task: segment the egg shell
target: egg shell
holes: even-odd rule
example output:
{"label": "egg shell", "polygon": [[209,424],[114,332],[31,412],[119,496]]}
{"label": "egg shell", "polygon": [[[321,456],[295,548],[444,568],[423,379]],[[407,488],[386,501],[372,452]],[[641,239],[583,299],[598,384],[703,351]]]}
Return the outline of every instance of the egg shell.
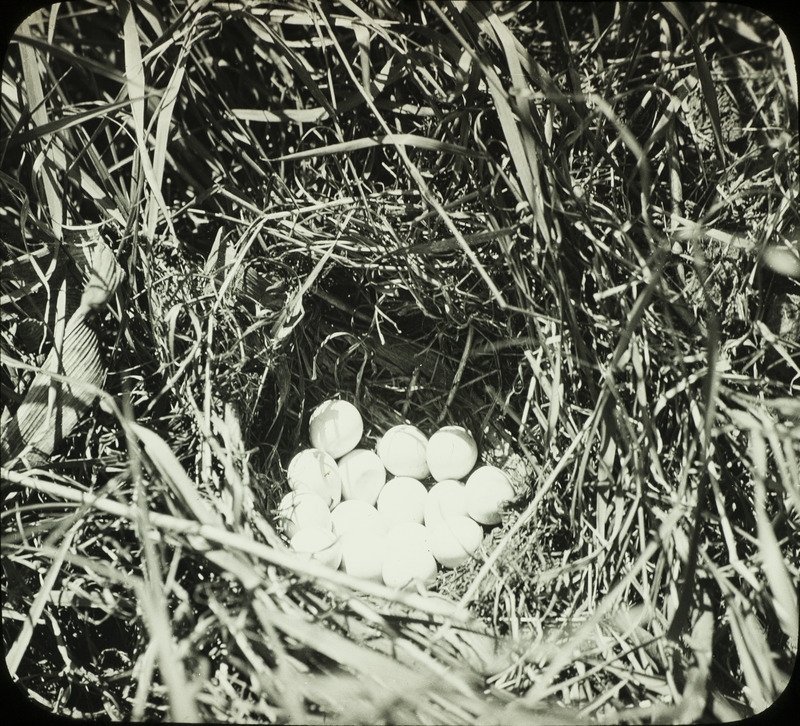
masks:
{"label": "egg shell", "polygon": [[492,466],[482,466],[475,470],[467,480],[465,486],[468,512],[471,517],[481,524],[491,525],[499,523],[501,519],[500,509],[503,503],[515,498],[514,489],[507,475],[499,468]]}
{"label": "egg shell", "polygon": [[355,499],[342,501],[331,513],[333,532],[341,538],[351,534],[362,535],[373,534],[383,536],[387,531],[387,525],[375,507],[365,501]]}
{"label": "egg shell", "polygon": [[330,399],[325,401],[315,408],[310,417],[309,426],[309,436],[312,446],[328,453],[336,459],[353,450],[358,444],[363,436],[364,426],[362,416],[356,407],[347,401]]}
{"label": "egg shell", "polygon": [[377,444],[377,452],[387,470],[396,477],[405,476],[420,480],[427,478],[431,474],[426,459],[428,440],[422,431],[413,425],[401,424],[388,429]]}
{"label": "egg shell", "polygon": [[301,451],[293,457],[289,464],[287,471],[287,478],[290,488],[296,491],[311,491],[317,494],[325,500],[329,508],[333,508],[341,501],[342,493],[342,484],[340,472],[336,462],[330,454],[319,449],[311,448]]}
{"label": "egg shell", "polygon": [[379,457],[375,452],[364,449],[354,449],[337,461],[342,484],[342,497],[346,500],[359,499],[375,506],[379,494],[386,481],[386,471]]}
{"label": "egg shell", "polygon": [[389,529],[386,540],[387,549],[392,551],[396,549],[405,550],[411,548],[424,550],[430,552],[430,545],[428,539],[428,529],[423,525],[417,522],[405,521],[397,524]]}
{"label": "egg shell", "polygon": [[432,527],[446,517],[451,516],[468,516],[465,483],[452,479],[445,479],[436,483],[428,491],[424,505],[424,522],[426,526]]}
{"label": "egg shell", "polygon": [[290,539],[290,547],[299,554],[306,555],[334,569],[338,568],[341,562],[342,554],[341,546],[333,532],[324,528],[311,526],[301,529]]}
{"label": "egg shell", "polygon": [[377,500],[377,509],[389,527],[404,521],[423,523],[425,503],[428,491],[418,479],[400,476],[389,480],[381,490]]}
{"label": "egg shell", "polygon": [[342,557],[341,568],[348,574],[358,578],[382,583],[382,572],[386,551],[386,540],[384,535],[368,533],[366,534],[354,534],[345,538],[341,541]]}
{"label": "egg shell", "polygon": [[430,529],[428,537],[433,555],[440,564],[448,568],[455,568],[473,556],[480,546],[483,538],[483,531],[480,525],[473,519],[467,516],[456,516],[445,518]]}
{"label": "egg shell", "polygon": [[382,569],[382,579],[388,587],[399,589],[413,589],[417,586],[429,587],[434,583],[437,572],[436,561],[431,553],[423,549],[415,547],[405,548],[387,549]]}
{"label": "egg shell", "polygon": [[446,479],[463,479],[472,469],[477,461],[478,451],[476,442],[468,430],[459,426],[445,426],[436,431],[429,440],[427,449],[426,460],[432,476],[438,481]]}
{"label": "egg shell", "polygon": [[277,508],[278,523],[287,536],[291,538],[297,531],[306,527],[315,526],[330,530],[332,529],[332,517],[326,501],[313,491],[289,491],[282,499]]}

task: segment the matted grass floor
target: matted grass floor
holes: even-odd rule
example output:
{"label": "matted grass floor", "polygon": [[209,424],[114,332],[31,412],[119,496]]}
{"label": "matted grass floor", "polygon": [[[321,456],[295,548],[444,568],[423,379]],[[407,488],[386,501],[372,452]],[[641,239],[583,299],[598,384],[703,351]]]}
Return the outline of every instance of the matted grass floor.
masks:
{"label": "matted grass floor", "polygon": [[[21,25],[6,56],[2,82],[1,306],[3,631],[7,668],[23,691],[46,710],[86,718],[288,723],[681,723],[739,718],[766,709],[786,687],[797,653],[800,547],[800,367],[797,85],[787,40],[769,18],[744,7],[697,3],[508,3],[272,2],[118,3],[92,1],[54,5]],[[399,593],[327,570],[292,553],[272,526],[289,459],[306,441],[308,414],[318,402],[337,395],[358,404],[366,423],[365,446],[396,422],[409,421],[430,433],[442,424],[461,424],[476,434],[483,460],[507,467],[518,493],[474,560],[440,575],[432,592]]]}

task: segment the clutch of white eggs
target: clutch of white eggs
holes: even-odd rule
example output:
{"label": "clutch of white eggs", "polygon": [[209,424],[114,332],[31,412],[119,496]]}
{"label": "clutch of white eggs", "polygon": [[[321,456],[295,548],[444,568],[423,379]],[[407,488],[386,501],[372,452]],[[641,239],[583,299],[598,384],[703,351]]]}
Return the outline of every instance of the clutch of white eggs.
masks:
{"label": "clutch of white eggs", "polygon": [[291,489],[278,504],[277,519],[293,550],[356,577],[381,582],[394,589],[433,585],[438,567],[455,568],[476,554],[484,537],[484,527],[500,523],[502,505],[515,497],[514,487],[502,469],[489,465],[477,466],[478,450],[473,436],[463,426],[442,426],[429,439],[415,426],[403,423],[386,431],[374,451],[359,447],[365,427],[358,409],[348,401],[330,399],[319,405],[310,416],[309,433],[311,448],[300,451],[290,462],[286,475]]}

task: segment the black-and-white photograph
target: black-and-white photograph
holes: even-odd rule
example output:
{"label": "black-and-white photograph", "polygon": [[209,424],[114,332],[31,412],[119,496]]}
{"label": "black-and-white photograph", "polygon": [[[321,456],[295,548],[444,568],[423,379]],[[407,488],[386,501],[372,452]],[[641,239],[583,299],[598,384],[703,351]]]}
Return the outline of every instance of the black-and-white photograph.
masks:
{"label": "black-and-white photograph", "polygon": [[85,721],[484,726],[729,723],[783,709],[797,660],[800,559],[800,188],[797,57],[782,22],[750,6],[712,2],[548,2],[493,0],[75,0],[40,7],[8,32],[0,101],[0,489],[2,528],[2,631],[11,723],[56,717]]}

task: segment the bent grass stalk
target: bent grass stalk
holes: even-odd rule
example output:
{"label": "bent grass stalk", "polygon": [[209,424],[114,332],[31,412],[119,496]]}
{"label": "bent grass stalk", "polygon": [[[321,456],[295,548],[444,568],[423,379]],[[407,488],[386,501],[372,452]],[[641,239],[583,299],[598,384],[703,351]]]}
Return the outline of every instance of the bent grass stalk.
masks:
{"label": "bent grass stalk", "polygon": [[[281,551],[239,534],[222,529],[218,526],[150,511],[147,516],[151,525],[167,533],[182,536],[194,543],[194,547],[206,556],[213,556],[215,551],[201,542],[211,543],[223,548],[228,548],[293,572],[307,578],[325,581],[330,586],[356,590],[377,597],[403,604],[421,612],[451,618],[458,622],[468,622],[470,618],[466,612],[445,600],[438,598],[429,598],[412,593],[400,592],[372,582],[357,579],[286,550]],[[0,475],[7,480],[33,490],[61,499],[87,505],[132,522],[139,516],[135,507],[92,494],[75,490],[60,484],[44,481],[31,476],[4,469]],[[249,590],[258,586],[264,582],[259,575],[246,567],[242,560],[228,573],[240,579]]]}

